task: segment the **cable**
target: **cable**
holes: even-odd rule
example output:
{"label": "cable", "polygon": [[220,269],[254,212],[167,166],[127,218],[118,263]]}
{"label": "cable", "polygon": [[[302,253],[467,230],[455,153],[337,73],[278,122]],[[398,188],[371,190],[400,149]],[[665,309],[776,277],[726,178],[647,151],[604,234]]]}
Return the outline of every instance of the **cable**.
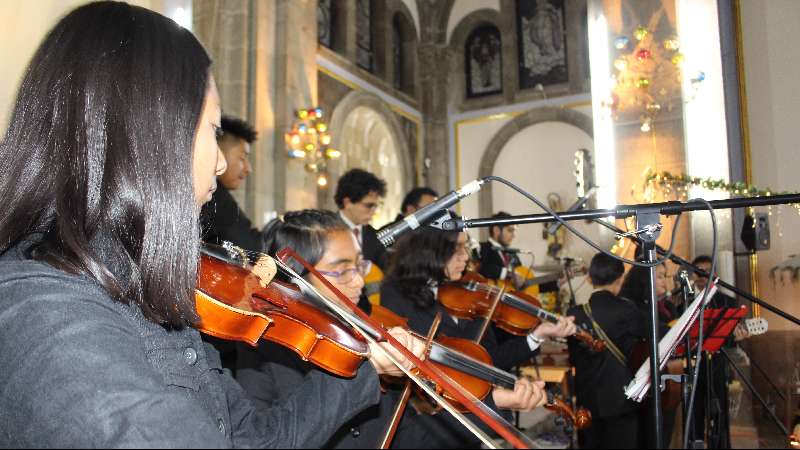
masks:
{"label": "cable", "polygon": [[669,260],[673,253],[675,242],[675,237],[682,214],[678,214],[672,231],[669,249],[663,258],[650,263],[639,262],[618,256],[604,249],[584,235],[562,218],[555,212],[545,205],[534,196],[525,191],[513,183],[501,177],[495,176],[487,176],[484,180],[498,181],[506,185],[527,198],[551,215],[566,228],[594,249],[624,263],[631,265],[648,268],[657,266],[663,264]]}
{"label": "cable", "polygon": [[[688,444],[689,432],[694,428],[692,422],[692,417],[700,367],[703,363],[702,358],[704,315],[706,304],[708,294],[716,272],[717,244],[717,228],[716,217],[712,205],[704,199],[695,199],[694,201],[700,201],[706,204],[710,214],[712,225],[712,248],[711,259],[712,259],[708,283],[704,292],[699,314],[698,334],[697,343],[698,347],[697,352],[697,361],[692,378],[693,383],[686,415],[683,443],[683,448],[688,448]],[[686,352],[691,351],[687,347]]]}

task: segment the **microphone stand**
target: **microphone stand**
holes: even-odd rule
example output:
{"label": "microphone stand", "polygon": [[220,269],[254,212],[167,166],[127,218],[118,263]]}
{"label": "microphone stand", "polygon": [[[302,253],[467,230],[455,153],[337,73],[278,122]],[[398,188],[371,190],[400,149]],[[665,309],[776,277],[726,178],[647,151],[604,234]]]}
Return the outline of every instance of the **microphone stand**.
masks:
{"label": "microphone stand", "polygon": [[570,269],[571,263],[572,265],[573,259],[571,258],[564,258],[564,272],[566,276],[567,280],[568,288],[570,293],[569,308],[576,306],[576,299],[575,294],[572,283],[572,274]]}
{"label": "microphone stand", "polygon": [[[688,211],[707,210],[707,203],[698,201],[685,202],[671,201],[673,202],[633,205],[621,205],[613,209],[601,209],[559,213],[557,214],[563,221],[576,220],[590,220],[610,217],[621,218],[636,216],[637,230],[624,235],[638,237],[643,247],[646,263],[657,263],[657,250],[656,241],[663,226],[660,222],[660,215],[673,215]],[[661,399],[658,342],[658,316],[656,288],[656,266],[649,268],[650,288],[650,361],[653,415],[655,422],[655,440],[657,449],[663,446],[663,433]],[[555,216],[550,214],[536,214],[501,218],[463,219],[451,219],[443,223],[443,230],[461,231],[468,228],[518,224],[551,222],[557,220]],[[709,202],[713,209],[723,209],[800,203],[800,193],[787,195],[719,200]],[[796,324],[800,324],[800,320],[795,319]]]}
{"label": "microphone stand", "polygon": [[[692,427],[689,432],[689,442],[694,442],[694,429],[693,424],[687,422],[687,411],[689,404],[691,391],[691,387],[695,380],[693,379],[691,341],[690,333],[687,332],[685,336],[685,351],[684,351],[686,367],[682,379],[682,391],[683,419],[684,431],[687,427]],[[690,298],[691,292],[691,288],[687,282],[688,280],[681,279],[681,288],[684,310],[688,309],[691,302]],[[696,363],[701,365],[701,360]],[[702,317],[700,320],[704,320]]]}

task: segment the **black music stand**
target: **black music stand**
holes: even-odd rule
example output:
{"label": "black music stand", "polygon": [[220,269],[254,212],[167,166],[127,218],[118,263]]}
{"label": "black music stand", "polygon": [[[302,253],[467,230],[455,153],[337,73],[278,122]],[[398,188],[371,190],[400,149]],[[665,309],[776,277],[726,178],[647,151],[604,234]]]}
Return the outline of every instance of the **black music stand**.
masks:
{"label": "black music stand", "polygon": [[[737,308],[706,309],[704,313],[703,351],[709,353],[714,353],[718,352],[732,334],[736,326],[740,320],[746,317],[748,311],[746,307],[742,306]],[[697,342],[699,324],[696,321],[688,333],[691,348],[696,348]],[[675,356],[683,356],[685,351],[685,344],[680,344],[675,352]]]}
{"label": "black music stand", "polygon": [[[697,380],[693,380],[689,377],[684,377],[683,394],[684,430],[689,426],[690,448],[703,448],[704,437],[696,435],[697,431],[696,424],[701,423],[715,414],[713,423],[717,425],[714,427],[718,432],[723,423],[726,429],[729,422],[727,405],[723,408],[711,408],[712,379],[713,375],[711,361],[703,359],[695,364],[705,364],[704,376]],[[704,354],[710,355],[718,353],[729,339],[740,320],[746,317],[748,311],[746,307],[742,306],[737,308],[724,307],[717,309],[706,309],[704,315],[704,333],[702,346]],[[696,410],[692,423],[686,423],[686,417],[691,383],[701,383],[703,378],[705,386],[700,386],[706,393],[706,400],[700,417]],[[687,334],[687,339],[690,343],[689,357],[696,351],[698,332],[698,322],[695,323]],[[677,356],[686,355],[686,344],[678,346],[675,352]],[[712,429],[709,425],[709,437],[711,437]]]}

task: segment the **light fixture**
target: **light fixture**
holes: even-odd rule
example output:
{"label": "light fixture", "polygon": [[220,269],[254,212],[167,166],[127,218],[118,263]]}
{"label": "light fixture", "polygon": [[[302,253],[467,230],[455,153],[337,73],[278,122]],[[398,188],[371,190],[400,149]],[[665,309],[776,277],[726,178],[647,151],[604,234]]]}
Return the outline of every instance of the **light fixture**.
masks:
{"label": "light fixture", "polygon": [[311,173],[318,174],[317,179],[318,186],[323,188],[328,185],[328,179],[326,173],[328,161],[340,158],[343,153],[339,150],[329,147],[332,141],[329,131],[329,125],[323,120],[324,112],[322,108],[315,107],[297,110],[295,114],[295,120],[290,129],[285,135],[287,146],[287,156],[292,159],[303,160],[305,170]]}

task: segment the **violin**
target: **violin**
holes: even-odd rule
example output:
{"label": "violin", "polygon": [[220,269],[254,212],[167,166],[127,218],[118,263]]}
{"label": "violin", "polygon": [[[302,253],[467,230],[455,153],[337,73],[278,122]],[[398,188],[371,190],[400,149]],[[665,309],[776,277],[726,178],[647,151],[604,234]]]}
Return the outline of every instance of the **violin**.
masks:
{"label": "violin", "polygon": [[[278,261],[264,254],[248,252],[226,243],[223,247],[206,244],[202,245],[197,288],[195,292],[195,304],[199,319],[193,326],[203,332],[223,339],[241,341],[254,346],[262,339],[274,342],[291,349],[302,358],[334,374],[352,378],[370,351],[369,343],[386,342],[414,364],[416,372],[435,382],[440,391],[436,392],[417,376],[387,353],[388,357],[421,389],[433,398],[490,448],[496,448],[491,438],[439,394],[443,392],[456,399],[484,423],[517,448],[530,448],[532,444],[530,440],[463,389],[447,379],[436,367],[418,358],[378,325],[353,305],[309,264],[290,249],[281,250]],[[327,299],[280,260],[290,257],[298,261],[337,295],[339,302]],[[279,270],[295,284],[284,283],[273,279]]]}
{"label": "violin", "polygon": [[[493,297],[499,293],[501,288],[489,284],[487,279],[479,274],[467,271],[460,281],[445,283],[438,288],[438,300],[449,313],[456,317],[466,319],[484,318],[491,310],[493,303]],[[524,336],[532,332],[544,320],[554,323],[558,323],[560,316],[543,309],[540,302],[534,297],[520,292],[505,292],[496,307],[491,319],[498,327],[512,334],[519,336]],[[605,348],[605,342],[595,338],[585,330],[578,330],[574,337],[595,352],[602,352]]]}
{"label": "violin", "polygon": [[228,256],[218,248],[206,246],[201,254],[200,271],[195,297],[196,308],[201,320],[195,327],[204,333],[228,340],[241,340],[255,347],[262,338],[291,349],[303,359],[339,376],[352,377],[356,375],[358,368],[369,353],[368,344],[362,336],[353,332],[332,315],[310,304],[297,287],[273,279],[277,269],[272,259],[265,259],[251,267],[246,267],[244,263],[232,264]]}
{"label": "violin", "polygon": [[[463,387],[477,398],[483,399],[492,392],[494,387],[498,387],[513,390],[518,379],[515,375],[497,368],[493,366],[491,357],[484,347],[479,344],[467,339],[439,336],[431,345],[427,358],[458,384]],[[591,423],[591,415],[589,411],[582,408],[575,412],[563,401],[555,397],[551,392],[547,390],[547,402],[543,407],[552,411],[579,429],[587,428]],[[373,305],[371,315],[382,327],[393,327],[398,326],[407,328],[407,319],[400,317],[389,309],[379,305]],[[444,397],[457,403],[456,399],[449,398],[445,392]]]}

